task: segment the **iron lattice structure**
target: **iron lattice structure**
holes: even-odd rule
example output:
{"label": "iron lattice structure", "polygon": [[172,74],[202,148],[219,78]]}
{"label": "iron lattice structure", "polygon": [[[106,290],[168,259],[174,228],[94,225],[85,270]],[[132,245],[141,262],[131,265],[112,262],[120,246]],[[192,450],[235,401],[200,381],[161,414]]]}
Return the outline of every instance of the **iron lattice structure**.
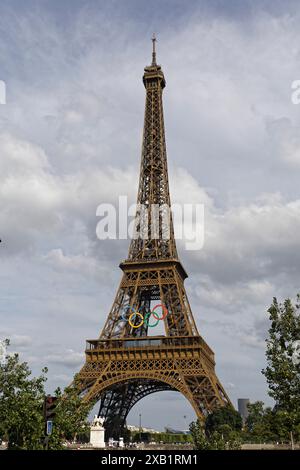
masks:
{"label": "iron lattice structure", "polygon": [[[140,399],[152,393],[164,390],[175,390],[183,394],[190,402],[199,418],[203,419],[212,409],[231,403],[215,373],[214,353],[199,334],[192,313],[184,285],[184,281],[187,275],[178,257],[174,234],[169,190],[167,160],[164,125],[162,93],[165,86],[165,79],[161,66],[156,64],[155,38],[153,44],[152,65],[145,67],[143,80],[146,91],[146,97],[144,127],[136,220],[136,231],[145,234],[131,240],[128,258],[120,264],[123,274],[115,299],[99,339],[87,341],[85,364],[79,373],[84,400],[100,401],[99,415],[105,418],[105,426],[109,435],[118,436],[130,410]],[[144,315],[150,311],[153,301],[157,301],[167,307],[168,314],[164,320],[165,336],[149,336],[146,322],[140,327],[134,327],[141,321],[139,316],[132,317],[132,327],[123,315],[131,307]],[[154,219],[153,207],[162,207],[154,238],[150,222]],[[139,205],[143,205],[143,217],[141,217]],[[141,228],[146,216],[148,224]],[[169,223],[163,223],[167,219]]]}

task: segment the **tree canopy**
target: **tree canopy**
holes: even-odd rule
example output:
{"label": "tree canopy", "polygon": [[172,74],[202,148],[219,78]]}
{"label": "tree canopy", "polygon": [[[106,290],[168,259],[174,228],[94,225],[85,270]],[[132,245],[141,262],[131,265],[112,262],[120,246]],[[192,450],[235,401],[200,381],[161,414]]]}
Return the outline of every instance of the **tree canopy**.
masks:
{"label": "tree canopy", "polygon": [[8,442],[9,448],[22,449],[39,449],[43,448],[43,444],[42,440],[44,431],[43,404],[45,392],[44,385],[46,378],[47,368],[43,369],[42,373],[38,378],[31,377],[31,372],[26,362],[20,362],[18,354],[7,355],[5,361],[0,364],[0,439]]}
{"label": "tree canopy", "polygon": [[215,431],[219,430],[221,426],[225,425],[229,427],[231,431],[240,431],[242,427],[242,419],[239,413],[231,406],[224,407],[218,408],[208,415],[205,424],[205,431],[207,435],[208,435]]}
{"label": "tree canopy", "polygon": [[[86,404],[81,398],[79,384],[76,377],[71,385],[65,388],[63,392],[58,388],[55,392],[56,399],[55,415],[53,419],[53,431],[50,437],[45,441],[45,421],[43,407],[45,396],[45,387],[47,368],[43,368],[41,376],[33,377],[27,363],[21,362],[18,354],[7,354],[4,361],[0,362],[0,440],[8,441],[8,449],[19,449],[36,450],[45,448],[46,441],[48,449],[58,449],[63,448],[63,444],[66,439],[73,439],[78,435],[87,433],[89,424],[87,419],[92,403]],[[10,345],[8,340],[5,345]]]}
{"label": "tree canopy", "polygon": [[266,377],[269,389],[268,393],[275,401],[277,410],[280,409],[289,413],[297,413],[300,409],[300,361],[295,357],[299,347],[300,331],[300,298],[298,294],[295,306],[290,299],[286,299],[281,305],[274,297],[273,302],[268,311],[271,324],[269,330],[269,336],[267,340],[267,348],[266,352],[267,366],[262,372]]}

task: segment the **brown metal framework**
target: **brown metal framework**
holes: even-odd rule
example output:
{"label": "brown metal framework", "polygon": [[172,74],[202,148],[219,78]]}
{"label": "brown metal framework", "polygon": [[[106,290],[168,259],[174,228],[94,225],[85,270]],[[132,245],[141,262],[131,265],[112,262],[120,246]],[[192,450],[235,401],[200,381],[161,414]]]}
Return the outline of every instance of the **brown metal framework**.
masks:
{"label": "brown metal framework", "polygon": [[[143,79],[146,90],[146,100],[141,165],[137,203],[136,226],[137,232],[142,232],[139,203],[143,205],[148,223],[142,237],[132,239],[129,250],[128,258],[120,264],[123,274],[113,305],[99,338],[87,341],[85,364],[79,373],[84,399],[91,401],[101,400],[99,415],[106,417],[105,425],[110,434],[117,436],[131,408],[146,395],[163,390],[173,390],[181,392],[190,402],[199,418],[203,419],[214,408],[231,403],[215,373],[214,353],[199,334],[193,317],[183,282],[187,275],[178,257],[176,246],[171,212],[170,203],[163,111],[162,93],[165,86],[165,79],[161,67],[156,63],[155,38],[153,38],[152,65],[145,68]],[[146,325],[134,329],[123,317],[123,313],[130,307],[143,314],[151,309],[153,301],[164,304],[169,312],[164,320],[165,336],[150,336]],[[153,205],[164,208],[159,213],[159,222],[154,236],[151,227],[151,217],[153,217]],[[139,323],[141,317],[136,317],[132,319],[135,326]],[[169,224],[165,224],[166,216]]]}

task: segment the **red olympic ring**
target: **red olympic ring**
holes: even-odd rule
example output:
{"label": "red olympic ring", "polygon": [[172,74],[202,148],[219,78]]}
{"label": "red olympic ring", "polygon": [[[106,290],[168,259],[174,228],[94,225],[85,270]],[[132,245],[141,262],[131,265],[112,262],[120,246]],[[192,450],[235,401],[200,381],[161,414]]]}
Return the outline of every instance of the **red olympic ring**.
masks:
{"label": "red olympic ring", "polygon": [[[157,304],[151,311],[151,313],[154,317],[155,318],[158,320],[164,320],[166,317],[168,313],[168,311],[166,307],[162,304]],[[155,309],[158,307],[162,307],[162,309],[164,312],[163,316],[161,317],[157,316],[156,311],[155,313]]]}

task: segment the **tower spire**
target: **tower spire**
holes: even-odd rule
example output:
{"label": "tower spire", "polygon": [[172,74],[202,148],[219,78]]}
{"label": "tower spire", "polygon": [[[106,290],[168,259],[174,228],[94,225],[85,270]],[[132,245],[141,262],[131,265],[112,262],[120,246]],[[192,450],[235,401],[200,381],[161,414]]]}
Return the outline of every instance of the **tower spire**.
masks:
{"label": "tower spire", "polygon": [[[153,41],[152,64],[144,69],[143,81],[146,89],[146,96],[140,174],[138,196],[137,200],[138,206],[136,220],[136,229],[137,237],[132,238],[130,245],[128,259],[134,260],[178,258],[174,234],[169,190],[167,160],[162,95],[165,84],[165,79],[161,66],[156,64],[155,35],[153,35]],[[155,207],[157,207],[158,213],[155,213]]]}
{"label": "tower spire", "polygon": [[156,60],[156,47],[155,45],[157,41],[155,33],[153,33],[152,38],[152,66],[156,66],[157,65]]}

